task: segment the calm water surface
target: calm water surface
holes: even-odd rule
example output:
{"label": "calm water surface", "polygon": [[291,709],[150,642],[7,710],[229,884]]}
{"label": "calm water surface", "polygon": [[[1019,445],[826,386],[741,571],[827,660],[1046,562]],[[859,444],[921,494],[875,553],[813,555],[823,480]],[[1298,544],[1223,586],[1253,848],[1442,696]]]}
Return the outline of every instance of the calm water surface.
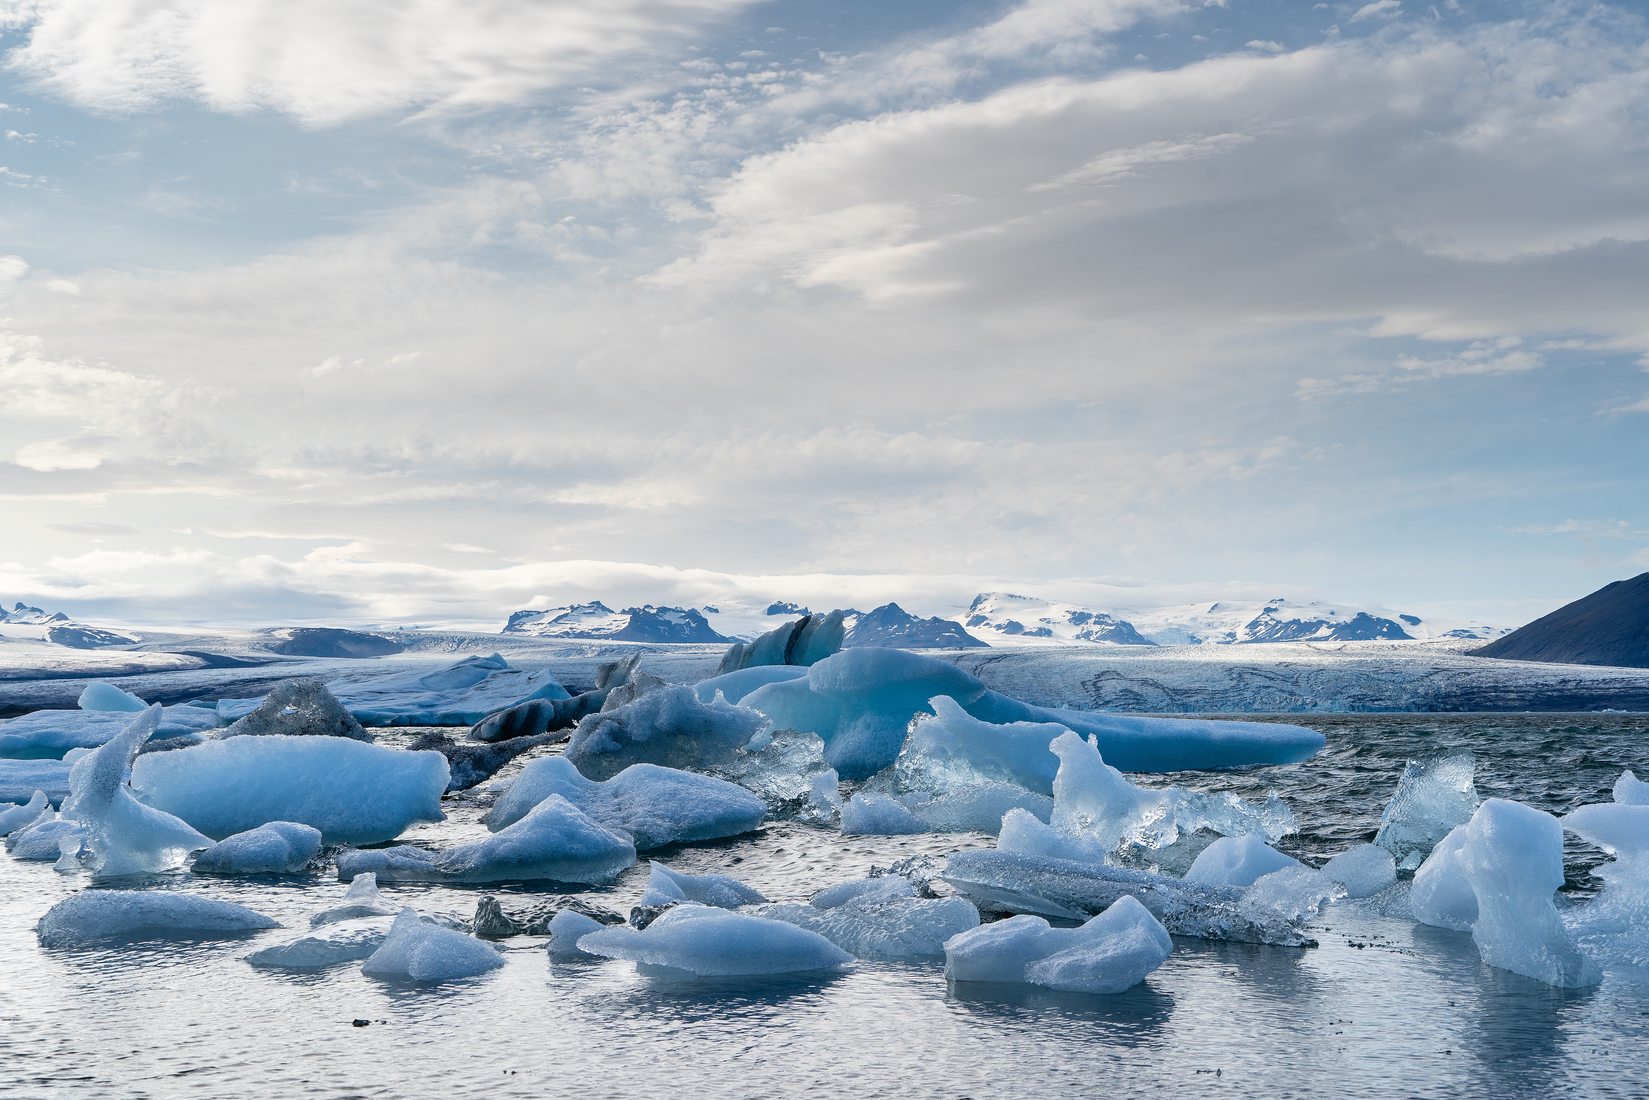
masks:
{"label": "calm water surface", "polygon": [[[508,940],[506,968],[486,977],[427,990],[384,986],[347,965],[312,977],[254,970],[241,959],[250,950],[294,936],[342,887],[329,875],[267,881],[177,877],[148,884],[232,899],[273,915],[288,927],[240,941],[43,952],[31,926],[49,906],[84,883],[42,865],[0,860],[0,1095],[7,1097],[490,1097],[778,1096],[1039,1097],[1062,1095],[1649,1096],[1649,976],[1611,971],[1599,989],[1567,994],[1481,965],[1469,938],[1342,904],[1321,921],[1313,951],[1177,940],[1174,956],[1142,986],[1118,997],[1086,998],[999,987],[948,987],[938,969],[864,963],[838,978],[734,984],[641,978],[628,963],[549,964],[540,938]],[[1273,787],[1293,804],[1304,830],[1285,847],[1313,860],[1369,837],[1407,757],[1465,746],[1479,755],[1479,792],[1517,798],[1556,812],[1603,798],[1623,766],[1649,774],[1649,716],[1373,716],[1312,718],[1331,744],[1310,764],[1165,778],[1254,797]],[[732,872],[776,899],[798,898],[914,851],[937,855],[989,842],[980,836],[852,838],[782,823],[739,841],[665,853],[681,870]],[[478,891],[390,885],[388,896],[468,917]],[[413,839],[447,842],[481,832],[475,802],[455,803],[449,822],[415,831]],[[645,866],[590,898],[623,911],[639,896]],[[1586,895],[1598,853],[1572,850],[1571,893]]]}

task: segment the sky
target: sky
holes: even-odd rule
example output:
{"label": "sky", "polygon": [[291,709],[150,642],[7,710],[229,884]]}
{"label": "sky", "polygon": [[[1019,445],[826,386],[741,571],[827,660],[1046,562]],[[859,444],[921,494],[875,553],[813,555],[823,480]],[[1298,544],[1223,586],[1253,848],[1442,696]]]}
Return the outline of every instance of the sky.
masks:
{"label": "sky", "polygon": [[0,0],[0,597],[121,622],[496,621],[511,609],[601,596],[611,603],[897,597],[921,611],[1004,586],[1056,599],[1120,588],[1163,599],[1293,595],[1521,622],[1649,564],[1649,30],[1639,3],[1185,0],[903,0],[899,4],[727,0]]}

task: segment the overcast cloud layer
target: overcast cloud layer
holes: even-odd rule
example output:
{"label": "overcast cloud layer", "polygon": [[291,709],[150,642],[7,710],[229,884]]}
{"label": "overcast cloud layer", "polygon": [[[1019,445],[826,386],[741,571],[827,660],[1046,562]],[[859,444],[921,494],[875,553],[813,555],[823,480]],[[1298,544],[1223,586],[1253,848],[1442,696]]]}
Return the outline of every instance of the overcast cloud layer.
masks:
{"label": "overcast cloud layer", "polygon": [[820,6],[782,0],[432,0],[213,4],[200,0],[0,0],[0,596],[132,621],[493,620],[515,607],[577,598],[903,600],[925,611],[999,584],[1100,601],[1119,583],[1169,598],[1281,593],[1522,617],[1649,566],[1649,24],[1627,3],[1292,3],[1111,0]]}

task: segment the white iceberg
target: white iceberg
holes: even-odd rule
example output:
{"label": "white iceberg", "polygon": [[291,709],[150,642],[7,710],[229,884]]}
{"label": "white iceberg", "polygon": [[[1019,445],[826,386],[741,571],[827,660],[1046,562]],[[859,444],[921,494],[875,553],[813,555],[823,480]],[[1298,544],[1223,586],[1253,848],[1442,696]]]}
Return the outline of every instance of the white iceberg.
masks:
{"label": "white iceberg", "polygon": [[890,796],[868,791],[858,791],[841,808],[840,829],[846,835],[893,835],[916,834],[929,831],[928,826],[909,808],[901,801]]}
{"label": "white iceberg", "polygon": [[193,872],[232,875],[263,874],[291,874],[304,871],[319,855],[322,845],[322,833],[314,827],[296,822],[278,821],[264,824],[254,829],[232,835],[206,849],[197,856],[192,865]]}
{"label": "white iceberg", "polygon": [[46,947],[70,947],[99,942],[232,937],[279,926],[275,920],[242,906],[218,900],[174,892],[90,889],[75,893],[52,907],[35,926],[39,940]]}
{"label": "white iceberg", "polygon": [[1248,887],[1262,877],[1283,869],[1304,868],[1300,862],[1270,847],[1259,833],[1252,833],[1239,837],[1220,837],[1201,852],[1183,877],[1187,883]]}
{"label": "white iceberg", "polygon": [[560,961],[593,959],[599,957],[583,951],[578,945],[580,937],[609,927],[589,916],[571,909],[562,909],[549,921],[550,942],[546,945],[549,958]]}
{"label": "white iceberg", "polygon": [[156,705],[137,715],[125,714],[126,728],[103,745],[73,762],[70,775],[70,792],[62,806],[62,818],[80,823],[84,849],[79,862],[100,878],[178,870],[192,852],[209,847],[212,841],[175,816],[136,800],[126,782],[126,770],[158,726],[161,708]]}
{"label": "white iceberg", "polygon": [[82,711],[96,711],[135,714],[146,710],[148,706],[141,698],[114,685],[103,681],[93,681],[84,688],[76,702]]}
{"label": "white iceberg", "polygon": [[1383,813],[1375,843],[1391,851],[1400,869],[1412,870],[1418,867],[1432,850],[1452,829],[1468,821],[1479,804],[1474,782],[1475,759],[1470,752],[1457,752],[1426,759],[1408,761],[1393,795]]}
{"label": "white iceberg", "polygon": [[397,915],[382,943],[362,964],[362,974],[382,980],[432,984],[477,976],[503,966],[504,960],[495,948],[472,936],[429,922],[409,906]]}
{"label": "white iceberg", "polygon": [[40,820],[44,812],[49,814],[50,806],[44,791],[37,789],[26,803],[12,806],[0,810],[0,837],[8,836],[13,832]]}
{"label": "white iceberg", "polygon": [[1355,899],[1371,897],[1395,883],[1397,877],[1395,858],[1389,850],[1375,844],[1365,843],[1353,846],[1328,860],[1320,870],[1325,877],[1344,886],[1348,897]]}
{"label": "white iceberg", "polygon": [[1171,955],[1173,945],[1167,929],[1135,898],[1126,895],[1076,929],[1053,928],[1041,917],[1022,915],[957,934],[944,945],[946,978],[960,982],[1024,983],[1067,992],[1113,995],[1139,984]]}
{"label": "white iceberg", "polygon": [[22,861],[58,861],[66,849],[78,854],[85,835],[84,827],[79,822],[60,817],[48,806],[35,821],[14,831],[5,838],[5,846],[12,857]]}
{"label": "white iceberg", "polygon": [[403,907],[394,904],[384,897],[377,888],[376,874],[368,872],[355,875],[350,880],[346,891],[339,903],[312,915],[310,919],[310,928],[317,928],[330,923],[383,916],[394,916]]}
{"label": "white iceberg", "polygon": [[1638,779],[1632,770],[1628,769],[1623,772],[1613,787],[1613,798],[1616,803],[1643,806],[1649,806],[1649,783]]}
{"label": "white iceberg", "polygon": [[701,976],[746,976],[833,971],[850,964],[853,957],[818,934],[781,921],[688,903],[669,909],[645,928],[609,927],[583,935],[576,941],[579,949],[591,955],[635,961],[640,969],[651,968]]}
{"label": "white iceberg", "polygon": [[757,665],[718,675],[699,682],[695,687],[695,695],[706,704],[713,702],[719,693],[728,703],[738,704],[750,693],[769,684],[793,680],[807,675],[806,667],[787,665]]}
{"label": "white iceberg", "polygon": [[413,823],[443,821],[440,802],[449,778],[447,761],[440,753],[397,750],[339,737],[269,735],[216,741],[175,751],[140,755],[132,770],[132,784],[142,801],[175,815],[210,837],[223,838],[274,821],[298,822],[320,829],[327,843],[368,844],[392,840]]}
{"label": "white iceberg", "polygon": [[553,756],[529,762],[485,818],[489,829],[496,830],[510,826],[551,795],[559,795],[603,826],[629,834],[639,851],[671,844],[724,838],[753,831],[761,825],[767,806],[762,799],[733,783],[721,779],[649,764],[634,764],[604,782],[586,778],[565,757]]}
{"label": "white iceberg", "polygon": [[656,860],[650,862],[648,880],[639,905],[654,908],[689,902],[727,909],[736,909],[741,906],[764,903],[768,900],[757,890],[729,876],[717,874],[694,875],[676,871]]}
{"label": "white iceberg", "polygon": [[715,770],[727,765],[764,725],[762,714],[721,700],[702,703],[691,687],[662,684],[640,676],[636,681],[613,690],[602,710],[581,720],[570,738],[564,756],[583,774],[594,779],[608,779],[634,764],[647,763],[681,770]]}
{"label": "white iceberg", "polygon": [[[780,904],[763,906],[758,912],[761,916],[784,921],[820,934],[855,957],[866,960],[916,963],[935,962],[944,959],[946,940],[980,925],[978,908],[963,898],[920,898],[911,896],[909,880],[890,875],[843,886],[864,888],[845,897],[818,895],[808,904]],[[896,893],[884,884],[903,884],[906,892]]]}
{"label": "white iceberg", "polygon": [[1649,802],[1632,801],[1633,791],[1618,784],[1615,789],[1616,803],[1581,806],[1562,819],[1563,826],[1613,856],[1614,860],[1594,872],[1605,884],[1598,897],[1566,913],[1566,923],[1580,944],[1606,963],[1649,969]]}
{"label": "white iceberg", "polygon": [[1414,918],[1421,923],[1462,932],[1469,932],[1478,915],[1477,896],[1464,872],[1460,857],[1466,841],[1467,827],[1463,824],[1453,829],[1435,845],[1415,873],[1409,895],[1410,908]]}
{"label": "white iceberg", "polygon": [[993,724],[1054,723],[1098,738],[1100,751],[1118,768],[1130,771],[1159,771],[1294,762],[1312,757],[1325,744],[1322,735],[1300,727],[1273,723],[1146,718],[1036,707],[985,688],[981,682],[948,662],[905,651],[866,647],[846,650],[812,665],[802,677],[770,683],[744,696],[742,703],[768,716],[775,726],[816,733],[826,742],[826,758],[846,780],[862,780],[895,763],[913,716],[931,713],[930,699],[949,696],[970,716]]}
{"label": "white iceberg", "polygon": [[281,969],[307,971],[324,969],[338,964],[364,960],[377,951],[387,937],[393,920],[388,916],[375,916],[327,923],[288,942],[261,949],[246,956],[248,964],[261,969]]}
{"label": "white iceberg", "polygon": [[484,839],[433,852],[410,846],[346,851],[336,858],[340,878],[347,878],[372,871],[380,881],[422,881],[469,884],[527,881],[549,881],[598,884],[610,882],[636,861],[636,851],[628,836],[606,828],[558,795],[552,795],[514,823]]}

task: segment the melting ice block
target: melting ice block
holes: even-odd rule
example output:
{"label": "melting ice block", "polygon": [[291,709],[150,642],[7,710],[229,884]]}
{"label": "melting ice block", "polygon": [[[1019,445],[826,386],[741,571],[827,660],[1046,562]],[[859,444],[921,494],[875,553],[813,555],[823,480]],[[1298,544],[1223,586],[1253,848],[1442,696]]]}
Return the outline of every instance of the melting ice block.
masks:
{"label": "melting ice block", "polygon": [[1464,873],[1460,857],[1468,834],[1463,823],[1453,829],[1435,845],[1415,873],[1410,892],[1410,908],[1415,919],[1421,923],[1462,932],[1470,930],[1478,915],[1476,894]]}
{"label": "melting ice block", "polygon": [[747,976],[836,970],[850,963],[853,957],[818,934],[781,921],[694,904],[672,907],[642,930],[613,926],[581,936],[576,945],[587,954],[634,961],[639,968],[651,967],[701,976]]}
{"label": "melting ice block", "polygon": [[84,850],[80,862],[100,878],[169,871],[181,867],[189,854],[210,846],[212,841],[174,815],[137,801],[126,782],[127,769],[158,726],[161,708],[156,706],[136,715],[125,714],[126,728],[102,746],[73,762],[70,774],[70,792],[62,805],[62,816],[82,826]]}
{"label": "melting ice block", "polygon": [[1312,757],[1325,744],[1321,734],[1295,726],[1267,723],[1142,718],[1035,707],[996,692],[948,662],[904,651],[865,647],[846,650],[809,667],[805,676],[768,684],[745,696],[742,703],[767,715],[776,727],[817,733],[825,742],[827,760],[848,780],[862,780],[896,761],[913,716],[931,713],[930,700],[939,695],[953,699],[970,716],[993,724],[1052,723],[1098,737],[1100,751],[1116,766],[1127,771],[1159,771],[1292,762]]}
{"label": "melting ice block", "polygon": [[390,902],[379,892],[375,874],[368,872],[353,876],[343,897],[338,904],[316,913],[310,917],[310,928],[318,928],[329,923],[382,916],[393,916],[402,908]]}
{"label": "melting ice block", "polygon": [[50,806],[44,791],[37,789],[27,803],[0,810],[0,837],[8,836],[13,832],[37,821],[45,814],[45,819],[50,820]]}
{"label": "melting ice block", "polygon": [[68,947],[97,942],[232,937],[279,926],[277,921],[242,906],[213,899],[174,892],[90,889],[81,891],[54,905],[35,926],[41,945],[49,947]]}
{"label": "melting ice block", "polygon": [[386,915],[332,922],[285,943],[261,949],[246,956],[248,964],[261,969],[281,969],[307,971],[324,969],[341,963],[364,960],[377,951],[388,935],[392,919]]}
{"label": "melting ice block", "polygon": [[1479,802],[1474,782],[1475,759],[1470,752],[1458,752],[1421,760],[1408,760],[1395,792],[1383,813],[1375,843],[1391,851],[1400,869],[1410,870],[1417,868],[1433,848],[1454,828],[1470,819]]}
{"label": "melting ice block", "polygon": [[340,879],[372,871],[379,880],[424,881],[470,884],[521,881],[551,881],[581,883],[607,883],[636,862],[636,851],[627,834],[616,833],[587,816],[559,795],[552,795],[514,823],[484,839],[435,852],[408,846],[343,852],[336,858]]}
{"label": "melting ice block", "polygon": [[1301,947],[1312,942],[1296,920],[1272,911],[1244,906],[1246,891],[1235,887],[1192,883],[1142,870],[997,850],[973,850],[950,856],[941,878],[985,912],[1024,913],[1082,921],[1106,909],[1124,895],[1134,896],[1175,935]]}
{"label": "melting ice block", "polygon": [[1184,882],[1243,887],[1250,886],[1262,877],[1283,869],[1304,867],[1300,862],[1270,847],[1262,835],[1252,833],[1239,837],[1222,837],[1212,843],[1200,853],[1184,876]]}
{"label": "melting ice block", "polygon": [[735,643],[723,657],[717,673],[726,674],[755,667],[794,666],[810,666],[841,650],[846,634],[845,613],[839,609],[825,614],[804,614],[798,619],[784,624],[747,643]]}
{"label": "melting ice block", "polygon": [[57,861],[66,847],[77,853],[84,839],[85,831],[81,823],[60,817],[48,807],[36,821],[14,831],[4,839],[6,848],[13,858],[24,861]]}
{"label": "melting ice block", "polygon": [[1140,983],[1169,957],[1173,947],[1168,931],[1136,898],[1126,895],[1076,929],[1055,929],[1039,916],[1021,915],[958,934],[944,944],[946,978],[963,982],[1025,983],[1068,992],[1100,994],[1119,993]]}
{"label": "melting ice block", "polygon": [[[128,726],[134,715],[148,709],[142,700],[108,684],[93,682],[80,695],[78,710],[39,710],[0,723],[0,757],[18,759],[59,759],[73,749],[99,747]],[[193,706],[164,707],[154,737],[165,738],[199,734],[221,724],[213,709]]]}
{"label": "melting ice block", "polygon": [[628,834],[639,851],[675,843],[701,841],[739,835],[760,827],[767,808],[762,799],[735,784],[716,778],[649,764],[634,764],[604,782],[588,779],[565,757],[548,757],[530,762],[496,803],[486,819],[490,830],[508,827],[552,795],[560,796],[602,825]]}
{"label": "melting ice block", "polygon": [[1390,886],[1396,881],[1396,866],[1394,856],[1386,849],[1374,844],[1358,844],[1329,859],[1321,869],[1323,875],[1345,887],[1348,896],[1355,899],[1371,897]]}
{"label": "melting ice block", "polygon": [[901,801],[890,796],[866,791],[858,791],[850,798],[841,810],[841,832],[850,835],[898,835],[915,834],[930,831],[925,823]]}
{"label": "melting ice block", "polygon": [[740,785],[762,799],[772,815],[827,826],[837,824],[842,807],[838,775],[823,759],[823,741],[814,734],[795,731],[765,729],[761,731],[726,763],[717,769],[716,774]]}
{"label": "melting ice block", "polygon": [[585,952],[577,945],[582,936],[604,929],[606,925],[585,914],[569,909],[562,909],[550,920],[548,929],[551,939],[547,946],[549,957],[555,960],[591,959],[598,957]]}
{"label": "melting ice block", "polygon": [[1616,803],[1644,806],[1649,806],[1649,783],[1638,779],[1632,770],[1628,769],[1622,773],[1613,788],[1613,798]]}
{"label": "melting ice block", "polygon": [[136,714],[147,709],[148,704],[135,695],[106,682],[94,681],[86,686],[76,701],[81,710]]}
{"label": "melting ice block", "polygon": [[328,843],[367,844],[392,840],[413,823],[443,820],[439,802],[448,782],[448,765],[441,753],[402,751],[339,737],[269,735],[216,741],[171,752],[144,754],[133,765],[132,784],[144,802],[180,817],[208,836],[222,838],[274,821],[299,822],[319,829]]}
{"label": "melting ice block", "polygon": [[594,779],[609,779],[633,764],[646,763],[677,769],[710,770],[724,768],[764,725],[763,717],[754,711],[719,700],[703,704],[691,687],[639,680],[612,691],[602,711],[582,719],[570,739],[564,756],[583,774]]}
{"label": "melting ice block", "polygon": [[372,737],[319,680],[290,680],[276,685],[256,708],[221,732],[218,737],[283,735],[298,736],[332,736],[372,742]]}
{"label": "melting ice block", "polygon": [[1611,854],[1615,860],[1594,872],[1605,884],[1598,897],[1566,914],[1566,922],[1581,944],[1607,965],[1621,965],[1649,969],[1649,802],[1639,803],[1621,799],[1622,786],[1617,783],[1614,803],[1581,806],[1561,820],[1564,827]]}
{"label": "melting ice block", "polygon": [[641,907],[659,907],[689,902],[727,909],[736,909],[740,906],[765,903],[767,899],[757,890],[729,876],[717,874],[694,875],[675,871],[657,860],[650,862],[649,877],[640,903]]}
{"label": "melting ice block", "polygon": [[381,945],[362,963],[362,973],[381,980],[414,982],[431,984],[477,976],[503,966],[505,962],[496,949],[475,937],[428,922],[413,909],[405,908],[397,915]]}
{"label": "melting ice block", "polygon": [[807,668],[790,665],[760,665],[721,674],[699,682],[695,687],[695,693],[702,702],[711,703],[719,693],[727,702],[737,704],[752,692],[769,684],[793,680],[807,675]]}
{"label": "melting ice block", "polygon": [[[857,958],[876,961],[935,962],[944,958],[946,940],[980,925],[978,909],[962,897],[920,899],[911,895],[910,882],[898,876],[885,876],[846,886],[865,887],[837,901],[827,893],[814,898],[811,903],[766,905],[759,910],[760,915],[817,932]],[[821,897],[834,903],[820,905]]]}
{"label": "melting ice block", "polygon": [[317,829],[300,823],[277,821],[229,837],[213,845],[198,855],[192,865],[193,872],[233,875],[250,874],[291,874],[303,871],[318,857],[322,846],[322,833]]}

